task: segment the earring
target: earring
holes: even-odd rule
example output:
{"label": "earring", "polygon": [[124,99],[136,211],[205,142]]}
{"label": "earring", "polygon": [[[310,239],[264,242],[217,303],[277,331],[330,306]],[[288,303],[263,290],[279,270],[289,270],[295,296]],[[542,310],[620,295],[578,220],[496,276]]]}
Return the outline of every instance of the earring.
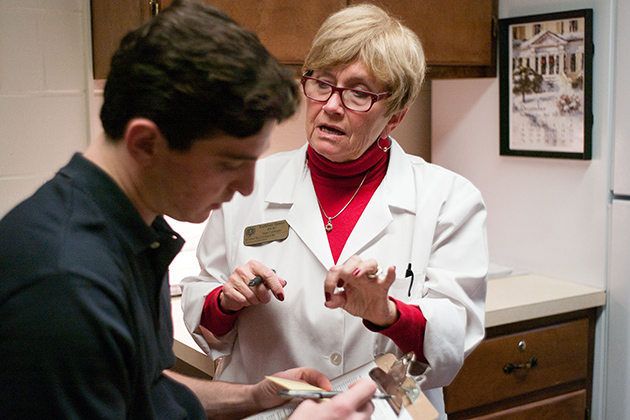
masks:
{"label": "earring", "polygon": [[389,143],[386,147],[381,146],[380,141],[381,143],[382,138],[379,137],[377,144],[378,147],[386,154],[391,147],[392,145],[392,140],[390,136],[388,136],[384,139],[388,140],[388,144]]}

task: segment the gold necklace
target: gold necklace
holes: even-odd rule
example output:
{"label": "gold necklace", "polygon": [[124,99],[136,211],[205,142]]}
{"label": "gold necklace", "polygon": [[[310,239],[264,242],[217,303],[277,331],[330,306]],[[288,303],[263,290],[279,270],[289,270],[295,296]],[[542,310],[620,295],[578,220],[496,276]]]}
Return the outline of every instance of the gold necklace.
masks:
{"label": "gold necklace", "polygon": [[317,200],[318,204],[321,210],[324,215],[328,220],[328,221],[325,227],[326,231],[329,232],[333,229],[332,221],[340,215],[349,205],[358,193],[363,184],[366,179],[369,172],[368,170],[365,175],[357,189],[353,195],[343,208],[334,216],[330,217],[327,215],[320,202],[318,197]]}

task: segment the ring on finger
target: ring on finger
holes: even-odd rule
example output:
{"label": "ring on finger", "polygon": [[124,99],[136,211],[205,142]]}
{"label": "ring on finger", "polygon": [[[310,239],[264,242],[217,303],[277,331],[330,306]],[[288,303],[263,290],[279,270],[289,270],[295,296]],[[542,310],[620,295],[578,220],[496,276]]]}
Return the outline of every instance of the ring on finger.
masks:
{"label": "ring on finger", "polygon": [[369,273],[368,272],[367,277],[371,279],[377,278],[381,273],[382,275],[382,268],[379,266],[377,266],[377,269],[375,273]]}

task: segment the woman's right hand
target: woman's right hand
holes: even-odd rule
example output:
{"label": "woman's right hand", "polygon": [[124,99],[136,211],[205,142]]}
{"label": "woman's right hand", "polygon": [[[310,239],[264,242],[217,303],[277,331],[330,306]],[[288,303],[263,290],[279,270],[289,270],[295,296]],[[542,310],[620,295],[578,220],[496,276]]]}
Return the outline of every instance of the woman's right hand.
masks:
{"label": "woman's right hand", "polygon": [[342,264],[334,266],[329,270],[325,280],[324,289],[326,301],[325,306],[332,309],[341,308],[351,314],[381,327],[388,327],[394,324],[400,316],[395,302],[389,298],[389,289],[396,278],[395,267],[389,267],[382,278],[380,274],[380,270],[375,259],[362,260],[359,256],[355,255]]}
{"label": "woman's right hand", "polygon": [[377,388],[375,381],[364,378],[357,381],[346,391],[328,400],[318,403],[311,400],[306,400],[300,404],[289,418],[291,420],[369,420],[374,410],[371,399]]}
{"label": "woman's right hand", "polygon": [[[283,279],[279,278],[272,269],[255,260],[251,260],[247,264],[237,267],[223,287],[219,297],[219,302],[221,310],[227,313],[236,312],[244,308],[249,306],[268,303],[273,295],[280,301],[284,301],[284,286],[288,283]],[[257,276],[261,276],[263,281],[258,285],[250,287],[249,282]]]}

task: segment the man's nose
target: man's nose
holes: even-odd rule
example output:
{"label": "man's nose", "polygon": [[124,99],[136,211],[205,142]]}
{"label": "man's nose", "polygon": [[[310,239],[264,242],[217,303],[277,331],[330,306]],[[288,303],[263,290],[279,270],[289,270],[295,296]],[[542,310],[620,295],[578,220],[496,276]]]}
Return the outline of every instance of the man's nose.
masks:
{"label": "man's nose", "polygon": [[244,196],[248,196],[253,192],[254,186],[255,169],[255,165],[252,165],[251,169],[248,170],[244,173],[238,174],[241,176],[233,183],[234,189],[240,193]]}

